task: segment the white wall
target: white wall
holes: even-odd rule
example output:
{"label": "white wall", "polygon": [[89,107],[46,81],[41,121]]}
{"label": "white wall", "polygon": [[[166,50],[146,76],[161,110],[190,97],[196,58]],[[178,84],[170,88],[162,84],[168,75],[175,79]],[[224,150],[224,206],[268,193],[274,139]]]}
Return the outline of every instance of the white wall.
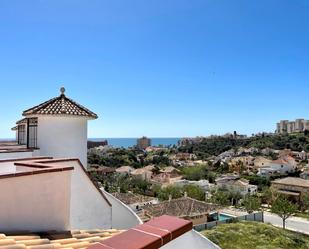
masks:
{"label": "white wall", "polygon": [[41,156],[51,156],[55,158],[66,158],[68,157],[79,158],[84,167],[87,167],[87,119],[83,117],[71,117],[43,116],[39,116],[38,119],[37,141]]}
{"label": "white wall", "polygon": [[21,230],[40,231],[55,230],[64,231],[69,229],[70,195],[71,175],[71,171],[65,172],[57,172],[7,178],[1,179],[0,184],[0,194],[1,198],[0,205],[0,231],[14,231]]}
{"label": "white wall", "polygon": [[284,174],[288,172],[292,172],[294,171],[294,167],[292,165],[288,164],[282,164],[274,163],[270,163],[270,167],[273,169],[278,171],[282,174]]}
{"label": "white wall", "polygon": [[193,230],[192,230],[188,232],[179,237],[174,240],[173,240],[162,247],[159,248],[166,249],[202,249],[200,248],[209,249],[220,249],[220,247],[215,244],[199,233]]}
{"label": "white wall", "polygon": [[3,159],[12,159],[25,158],[29,158],[34,156],[33,153],[34,152],[28,151],[26,152],[8,152],[10,153],[2,152],[0,154],[0,160]]}
{"label": "white wall", "polygon": [[135,226],[143,223],[141,219],[135,214],[133,210],[132,210],[126,205],[112,195],[108,193],[102,188],[101,190],[105,195],[108,199],[109,201],[112,205],[112,227],[116,229],[129,229]]}
{"label": "white wall", "polygon": [[91,181],[80,165],[77,160],[72,160],[70,161],[64,161],[53,163],[48,163],[49,165],[56,164],[58,165],[73,166],[74,170],[72,171],[71,198],[71,213],[70,217],[71,229],[85,229],[108,228],[112,228],[112,207],[108,203],[103,197],[101,191],[96,188]]}

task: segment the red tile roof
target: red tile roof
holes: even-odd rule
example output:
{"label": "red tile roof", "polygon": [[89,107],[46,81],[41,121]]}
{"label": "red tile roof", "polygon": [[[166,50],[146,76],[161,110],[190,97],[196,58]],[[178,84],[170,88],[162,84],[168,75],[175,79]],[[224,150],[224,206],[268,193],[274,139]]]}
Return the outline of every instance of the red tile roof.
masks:
{"label": "red tile roof", "polygon": [[54,249],[69,248],[73,249],[85,248],[94,244],[97,242],[101,242],[124,231],[121,230],[110,229],[93,229],[89,230],[77,230],[61,232],[53,231],[37,233],[21,232],[12,232],[5,234],[0,233],[0,248],[3,249]]}
{"label": "red tile roof", "polygon": [[120,234],[114,236],[101,242],[88,247],[88,249],[129,249],[156,249],[161,247],[169,242],[173,240],[192,229],[192,222],[184,220],[174,217],[164,215],[160,217],[156,218],[144,224],[132,228],[127,231]]}
{"label": "red tile roof", "polygon": [[26,110],[23,112],[23,116],[38,115],[59,115],[80,116],[87,117],[92,119],[96,119],[98,117],[97,114],[96,114],[85,107],[77,103],[71,99],[65,96],[64,91],[63,91],[60,96],[51,99],[38,105]]}

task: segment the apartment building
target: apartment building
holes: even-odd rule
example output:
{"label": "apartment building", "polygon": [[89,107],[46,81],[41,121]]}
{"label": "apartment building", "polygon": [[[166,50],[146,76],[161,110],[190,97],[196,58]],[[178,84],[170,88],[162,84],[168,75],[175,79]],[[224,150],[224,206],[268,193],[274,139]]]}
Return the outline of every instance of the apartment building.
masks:
{"label": "apartment building", "polygon": [[276,130],[277,133],[287,133],[302,132],[306,130],[309,130],[309,120],[301,119],[296,119],[295,121],[283,120],[277,123]]}

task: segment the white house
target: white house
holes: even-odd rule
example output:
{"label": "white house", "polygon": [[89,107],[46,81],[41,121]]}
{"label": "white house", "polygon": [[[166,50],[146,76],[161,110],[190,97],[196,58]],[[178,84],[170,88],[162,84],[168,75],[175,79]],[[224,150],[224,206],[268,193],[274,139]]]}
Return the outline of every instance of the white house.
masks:
{"label": "white house", "polygon": [[287,156],[286,156],[273,161],[272,161],[264,166],[259,168],[257,173],[258,175],[267,177],[271,175],[283,175],[294,172],[296,168],[297,164],[293,157]]}
{"label": "white house", "polygon": [[235,175],[226,175],[215,180],[217,188],[219,189],[221,188],[225,188],[233,191],[238,192],[243,196],[247,195],[248,194],[253,194],[257,192],[257,186],[255,185],[250,184],[248,180],[239,178],[239,176]]}
{"label": "white house", "polygon": [[192,181],[184,179],[181,179],[176,181],[175,180],[174,185],[182,187],[188,185],[194,185],[200,187],[204,192],[209,191],[212,185],[213,184],[210,184],[208,180],[203,179],[198,181]]}
{"label": "white house", "polygon": [[69,157],[79,158],[85,168],[87,165],[87,124],[88,120],[92,120],[97,118],[97,115],[88,109],[69,98],[65,94],[65,89],[61,87],[61,94],[57,97],[51,99],[24,111],[23,114],[25,118],[17,122],[17,140],[19,145],[25,145],[29,149],[39,149],[39,155],[44,156],[50,156],[58,158]]}

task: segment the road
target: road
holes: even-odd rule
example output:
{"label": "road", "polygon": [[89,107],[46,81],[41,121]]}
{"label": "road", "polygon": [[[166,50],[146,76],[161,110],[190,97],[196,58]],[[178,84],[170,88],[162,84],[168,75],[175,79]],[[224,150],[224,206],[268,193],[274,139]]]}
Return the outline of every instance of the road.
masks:
{"label": "road", "polygon": [[[291,217],[287,219],[286,224],[286,228],[289,230],[295,231],[309,235],[309,221],[301,218],[295,217]],[[272,214],[268,212],[264,212],[264,222],[267,223],[267,222],[273,224],[273,225],[282,227],[282,220],[279,216]]]}

